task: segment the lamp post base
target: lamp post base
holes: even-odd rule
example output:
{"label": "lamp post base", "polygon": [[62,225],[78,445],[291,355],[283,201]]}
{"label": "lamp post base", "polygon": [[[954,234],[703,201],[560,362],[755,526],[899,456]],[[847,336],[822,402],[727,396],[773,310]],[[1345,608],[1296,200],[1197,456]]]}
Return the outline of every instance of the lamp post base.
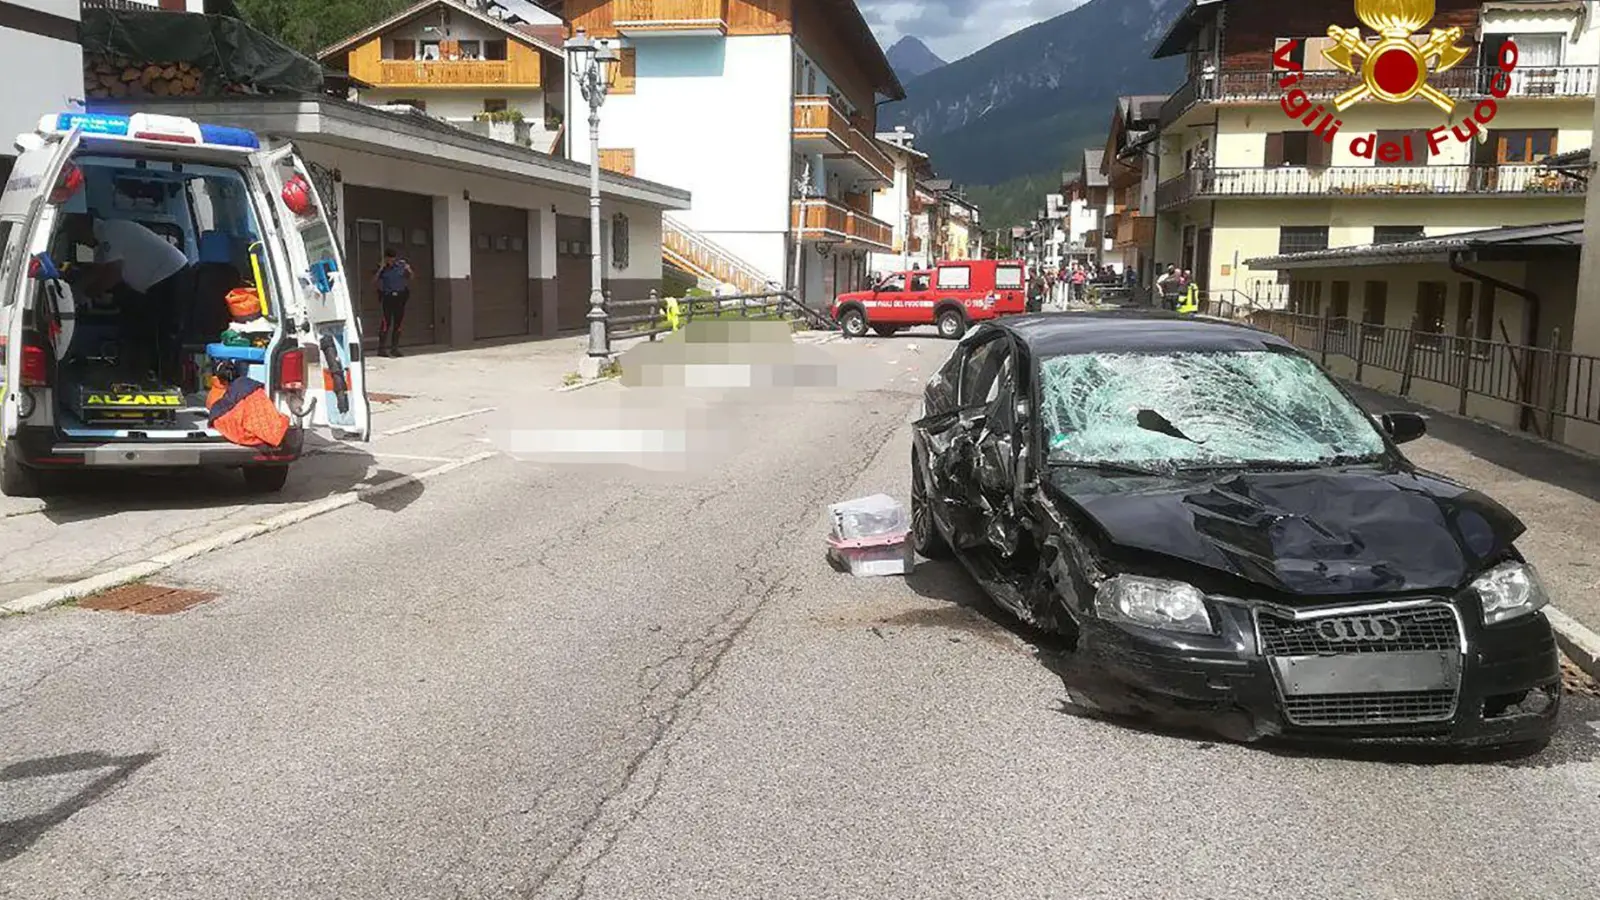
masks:
{"label": "lamp post base", "polygon": [[615,356],[611,354],[596,356],[586,354],[579,359],[578,373],[581,378],[587,381],[599,378],[602,369],[615,360]]}

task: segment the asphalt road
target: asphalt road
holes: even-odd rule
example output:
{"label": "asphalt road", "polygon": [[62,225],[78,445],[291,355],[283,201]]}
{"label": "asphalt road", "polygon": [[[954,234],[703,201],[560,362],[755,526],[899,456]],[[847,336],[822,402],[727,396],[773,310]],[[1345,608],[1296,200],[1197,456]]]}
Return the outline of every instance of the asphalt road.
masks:
{"label": "asphalt road", "polygon": [[729,412],[731,453],[684,473],[644,473],[493,460],[186,564],[159,580],[216,592],[219,598],[172,617],[65,610],[0,623],[0,897],[477,898],[1240,897],[1510,898],[1595,896],[1600,880],[1584,835],[1600,813],[1599,708],[1576,699],[1552,748],[1533,760],[1465,763],[1444,757],[1311,755],[1129,728],[1067,715],[1051,652],[1001,624],[958,570],[924,562],[909,579],[852,579],[831,570],[821,553],[826,503],[880,491],[907,496],[908,424],[921,379],[948,346],[922,337],[836,351],[891,361],[894,379],[807,393],[803,402],[738,405]]}

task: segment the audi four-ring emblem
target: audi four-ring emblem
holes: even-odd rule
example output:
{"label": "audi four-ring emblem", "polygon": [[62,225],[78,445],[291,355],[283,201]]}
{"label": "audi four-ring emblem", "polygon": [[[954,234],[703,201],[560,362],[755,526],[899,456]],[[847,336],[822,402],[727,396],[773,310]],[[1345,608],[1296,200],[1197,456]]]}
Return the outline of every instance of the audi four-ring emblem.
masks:
{"label": "audi four-ring emblem", "polygon": [[1328,619],[1317,623],[1316,630],[1318,636],[1327,641],[1337,643],[1392,641],[1399,639],[1402,633],[1402,627],[1394,617],[1380,615]]}

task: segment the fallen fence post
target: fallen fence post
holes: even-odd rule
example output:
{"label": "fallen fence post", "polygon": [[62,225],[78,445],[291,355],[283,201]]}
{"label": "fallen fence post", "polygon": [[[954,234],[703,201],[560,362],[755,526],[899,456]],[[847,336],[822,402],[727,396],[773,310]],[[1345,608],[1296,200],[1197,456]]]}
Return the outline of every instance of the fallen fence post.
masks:
{"label": "fallen fence post", "polygon": [[1355,383],[1362,383],[1364,365],[1366,338],[1366,323],[1358,323],[1355,360]]}
{"label": "fallen fence post", "polygon": [[1410,328],[1406,330],[1405,346],[1402,357],[1402,379],[1400,389],[1400,396],[1408,398],[1412,380],[1412,372],[1415,355],[1418,329],[1420,322],[1420,317],[1414,317]]}

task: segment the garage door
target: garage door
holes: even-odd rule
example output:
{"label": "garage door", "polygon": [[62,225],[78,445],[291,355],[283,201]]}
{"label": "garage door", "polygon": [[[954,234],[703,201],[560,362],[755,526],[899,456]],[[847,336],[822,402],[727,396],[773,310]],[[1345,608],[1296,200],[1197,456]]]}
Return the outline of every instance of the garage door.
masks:
{"label": "garage door", "polygon": [[558,329],[569,330],[586,327],[591,287],[589,219],[585,218],[556,215],[557,261]]}
{"label": "garage door", "polygon": [[532,331],[532,316],[529,298],[529,253],[527,248],[528,222],[526,210],[480,203],[471,203],[472,258],[472,286],[474,306],[474,339],[483,339],[525,335]]}
{"label": "garage door", "polygon": [[392,248],[409,262],[414,272],[401,338],[402,346],[438,343],[448,311],[445,303],[435,303],[432,229],[433,201],[429,196],[347,184],[344,191],[345,246],[351,293],[360,298],[363,341],[375,348],[381,317],[381,307],[373,276],[381,264],[385,248]]}

